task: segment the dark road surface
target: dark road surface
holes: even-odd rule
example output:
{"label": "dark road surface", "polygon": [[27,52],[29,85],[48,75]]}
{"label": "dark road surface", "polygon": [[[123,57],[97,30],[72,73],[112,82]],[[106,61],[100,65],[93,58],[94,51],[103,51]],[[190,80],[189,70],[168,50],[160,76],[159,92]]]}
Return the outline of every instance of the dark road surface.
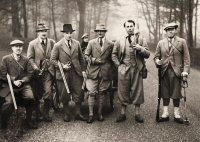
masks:
{"label": "dark road surface", "polygon": [[[186,91],[187,95],[187,115],[190,121],[190,125],[184,125],[178,124],[173,121],[173,108],[171,103],[170,106],[170,121],[166,123],[156,123],[155,119],[157,103],[157,92],[158,88],[157,71],[153,62],[153,53],[150,58],[147,62],[147,67],[149,71],[148,78],[144,80],[145,102],[142,106],[142,114],[145,120],[144,124],[139,124],[135,122],[134,117],[134,106],[132,105],[128,106],[127,119],[124,123],[115,123],[115,120],[119,112],[119,104],[115,95],[115,109],[113,113],[106,113],[104,122],[100,122],[96,121],[90,125],[85,122],[77,121],[72,121],[68,123],[64,123],[61,114],[55,114],[53,123],[41,123],[37,130],[31,130],[26,133],[20,140],[22,142],[166,142],[200,142],[200,121],[199,123],[200,113],[199,109],[200,107],[200,71],[191,68],[191,73],[189,79],[189,87]],[[181,100],[181,109],[183,115],[184,113],[183,104],[183,100]]]}

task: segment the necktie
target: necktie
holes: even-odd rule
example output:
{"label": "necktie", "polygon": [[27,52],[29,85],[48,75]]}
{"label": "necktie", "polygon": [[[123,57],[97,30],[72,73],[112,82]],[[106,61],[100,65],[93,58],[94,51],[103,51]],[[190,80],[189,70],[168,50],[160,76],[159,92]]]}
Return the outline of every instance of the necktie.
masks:
{"label": "necktie", "polygon": [[44,40],[42,40],[41,45],[44,46],[45,46],[45,44]]}
{"label": "necktie", "polygon": [[169,52],[171,50],[172,44],[172,39],[170,37],[169,42]]}
{"label": "necktie", "polygon": [[71,50],[70,40],[69,39],[67,43],[69,48]]}
{"label": "necktie", "polygon": [[131,44],[132,43],[131,36],[130,34],[128,37],[129,44]]}
{"label": "necktie", "polygon": [[102,38],[100,38],[100,45],[102,48],[103,43]]}

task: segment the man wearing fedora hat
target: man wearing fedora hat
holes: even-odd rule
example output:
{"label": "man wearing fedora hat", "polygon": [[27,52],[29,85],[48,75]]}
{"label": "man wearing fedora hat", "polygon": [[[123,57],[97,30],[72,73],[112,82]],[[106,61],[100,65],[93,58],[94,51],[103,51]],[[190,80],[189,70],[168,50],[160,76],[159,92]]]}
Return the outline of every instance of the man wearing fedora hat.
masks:
{"label": "man wearing fedora hat", "polygon": [[86,87],[89,93],[88,101],[89,109],[89,114],[88,123],[93,123],[94,119],[93,109],[95,101],[95,99],[97,96],[99,100],[98,113],[98,120],[103,122],[104,118],[102,112],[103,104],[105,100],[106,91],[108,90],[111,84],[112,77],[113,73],[113,63],[111,57],[111,55],[113,47],[113,42],[109,40],[105,37],[107,30],[104,24],[99,24],[95,27],[97,28],[94,30],[98,35],[98,37],[89,41],[88,45],[85,52],[86,60],[90,62],[90,67],[88,73],[86,83]]}
{"label": "man wearing fedora hat", "polygon": [[[35,73],[33,85],[34,92],[36,100],[36,109],[37,119],[39,120],[43,120],[47,122],[51,122],[52,120],[51,116],[49,115],[49,111],[51,107],[53,96],[52,89],[53,79],[51,74],[52,70],[52,66],[50,63],[50,57],[52,49],[55,43],[54,39],[47,38],[47,30],[49,30],[44,23],[39,23],[36,30],[38,37],[30,42],[28,47],[27,56],[29,58]],[[43,116],[39,117],[40,113],[40,102],[42,98],[44,101],[44,103]]]}
{"label": "man wearing fedora hat", "polygon": [[6,129],[9,118],[14,109],[14,107],[10,89],[9,88],[7,78],[7,74],[9,74],[11,79],[14,94],[16,102],[18,106],[22,106],[26,108],[26,122],[28,127],[31,128],[37,128],[32,122],[31,118],[34,104],[34,98],[31,86],[30,87],[30,82],[31,78],[33,75],[33,71],[32,67],[28,58],[22,55],[21,55],[23,48],[24,43],[22,41],[18,40],[13,40],[10,44],[10,45],[12,49],[12,54],[7,55],[2,58],[2,60],[0,70],[0,79],[4,81],[4,83],[0,91],[0,97],[4,98],[4,102],[2,106],[1,107],[1,127],[2,129]]}
{"label": "man wearing fedora hat", "polygon": [[[75,119],[78,120],[85,121],[86,119],[81,113],[81,104],[83,100],[83,96],[81,88],[82,86],[83,80],[83,76],[85,76],[85,63],[80,44],[77,40],[73,39],[72,38],[72,34],[74,31],[71,24],[65,24],[64,23],[62,32],[64,37],[54,45],[51,56],[51,61],[54,65],[56,69],[56,75],[58,91],[64,108],[64,119],[65,123],[70,121],[69,106],[68,106],[70,99],[70,95],[72,95],[72,98],[76,105],[76,114]],[[60,62],[63,68],[66,80],[71,94],[68,94],[66,89],[60,72],[58,66],[58,61]]]}
{"label": "man wearing fedora hat", "polygon": [[134,32],[135,26],[135,22],[132,20],[128,20],[124,23],[124,27],[127,33],[128,34],[124,37],[120,39],[115,42],[112,54],[112,58],[117,68],[118,66],[118,97],[121,104],[121,111],[119,116],[117,117],[116,122],[122,122],[126,120],[126,107],[130,104],[134,104],[135,106],[135,118],[136,122],[141,123],[145,122],[144,121],[140,113],[140,105],[144,103],[143,79],[142,74],[142,70],[144,66],[144,60],[145,58],[149,58],[150,54],[147,43],[145,39],[145,38],[140,37]]}
{"label": "man wearing fedora hat", "polygon": [[180,115],[179,104],[180,106],[180,99],[182,98],[181,89],[181,78],[186,77],[188,76],[190,69],[190,57],[187,45],[185,39],[179,38],[181,37],[176,36],[178,25],[175,23],[168,23],[164,28],[165,32],[166,30],[167,37],[159,41],[155,52],[155,56],[154,60],[157,67],[161,68],[161,97],[163,100],[163,113],[159,121],[160,122],[164,122],[169,121],[169,110],[168,112],[169,106],[170,98],[173,99],[174,109],[174,121],[181,124],[183,123],[183,120]]}

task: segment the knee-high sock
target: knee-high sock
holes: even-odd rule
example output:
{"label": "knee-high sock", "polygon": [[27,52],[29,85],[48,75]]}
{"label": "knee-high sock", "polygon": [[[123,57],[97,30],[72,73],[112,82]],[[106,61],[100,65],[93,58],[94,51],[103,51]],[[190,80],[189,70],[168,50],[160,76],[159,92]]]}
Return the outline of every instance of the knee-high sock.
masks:
{"label": "knee-high sock", "polygon": [[126,114],[126,105],[123,105],[122,103],[121,108],[121,113],[122,115]]}
{"label": "knee-high sock", "polygon": [[105,100],[105,95],[104,94],[100,94],[99,96],[99,100],[98,113],[101,114],[102,114],[103,105]]}
{"label": "knee-high sock", "polygon": [[93,111],[95,99],[95,96],[93,95],[89,95],[88,99],[89,113],[90,116],[93,116]]}
{"label": "knee-high sock", "polygon": [[139,115],[140,113],[140,105],[136,104],[138,105],[135,105],[135,115]]}

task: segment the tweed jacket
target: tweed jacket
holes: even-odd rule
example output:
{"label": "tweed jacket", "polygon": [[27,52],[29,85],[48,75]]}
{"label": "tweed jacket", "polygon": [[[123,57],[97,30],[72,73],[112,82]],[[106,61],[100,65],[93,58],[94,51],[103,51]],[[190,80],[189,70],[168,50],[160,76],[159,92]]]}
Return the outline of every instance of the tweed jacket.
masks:
{"label": "tweed jacket", "polygon": [[[56,42],[52,39],[47,38],[47,42],[46,53],[44,50],[39,39],[40,38],[37,38],[35,39],[29,43],[28,49],[27,52],[27,56],[29,59],[33,68],[37,68],[36,67],[40,68],[41,64],[44,59],[50,60],[51,52],[53,47],[55,43]],[[52,65],[48,66],[48,69],[51,73],[52,71],[52,66],[50,66]]]}
{"label": "tweed jacket", "polygon": [[[115,64],[117,67],[121,65],[121,64],[125,64],[123,62],[125,52],[130,45],[128,41],[127,37],[125,37],[120,39],[115,42],[112,54],[112,59]],[[139,71],[141,71],[144,65],[144,60],[145,58],[149,58],[150,54],[147,43],[145,39],[146,38],[140,38],[140,37],[137,39],[136,38],[134,35],[134,39],[131,44],[135,44],[137,40],[141,48],[141,51],[137,52],[136,50],[135,52],[136,64]],[[129,68],[131,67],[129,66],[127,66],[126,70],[127,72]],[[124,73],[124,70],[123,71]]]}
{"label": "tweed jacket", "polygon": [[[5,97],[10,90],[9,90],[7,82],[7,78],[6,75],[9,74],[11,78],[11,81],[14,82],[16,80],[23,80],[25,81],[24,84],[28,84],[30,81],[33,74],[33,69],[30,62],[26,56],[21,55],[21,59],[17,62],[12,55],[11,53],[10,55],[3,56],[0,71],[0,79],[2,83],[3,83],[1,87],[0,94],[1,97]],[[15,87],[13,83],[13,87],[15,90]]]}
{"label": "tweed jacket", "polygon": [[[104,80],[111,80],[113,75],[113,65],[114,65],[112,61],[111,55],[112,55],[113,46],[113,42],[110,41],[105,38],[103,46],[101,47],[97,37],[94,39],[89,41],[88,45],[85,51],[86,60],[88,58],[92,59],[91,60],[91,64],[89,69],[88,78],[91,79],[96,79],[98,76],[99,72],[100,72]],[[94,62],[98,58],[102,60],[100,61],[104,62],[100,65]]]}
{"label": "tweed jacket", "polygon": [[161,67],[162,75],[164,75],[164,73],[166,70],[169,64],[170,63],[177,77],[180,77],[183,71],[189,73],[190,71],[190,57],[187,45],[185,40],[175,35],[173,44],[170,50],[169,49],[169,45],[168,38],[162,39],[164,40],[159,41],[155,52],[155,56],[154,60],[158,58],[161,58],[163,61],[163,63]]}
{"label": "tweed jacket", "polygon": [[[73,39],[71,41],[71,51],[67,45],[64,38],[63,38],[55,44],[52,51],[50,60],[56,68],[56,78],[60,80],[62,79],[61,75],[59,70],[57,61],[59,60],[62,64],[68,64],[66,63],[71,62],[71,66],[73,66],[76,72],[79,76],[82,76],[82,71],[85,71],[85,63],[84,56],[83,56],[80,44],[77,40]],[[64,70],[65,74],[67,74],[67,72],[68,71]]]}

